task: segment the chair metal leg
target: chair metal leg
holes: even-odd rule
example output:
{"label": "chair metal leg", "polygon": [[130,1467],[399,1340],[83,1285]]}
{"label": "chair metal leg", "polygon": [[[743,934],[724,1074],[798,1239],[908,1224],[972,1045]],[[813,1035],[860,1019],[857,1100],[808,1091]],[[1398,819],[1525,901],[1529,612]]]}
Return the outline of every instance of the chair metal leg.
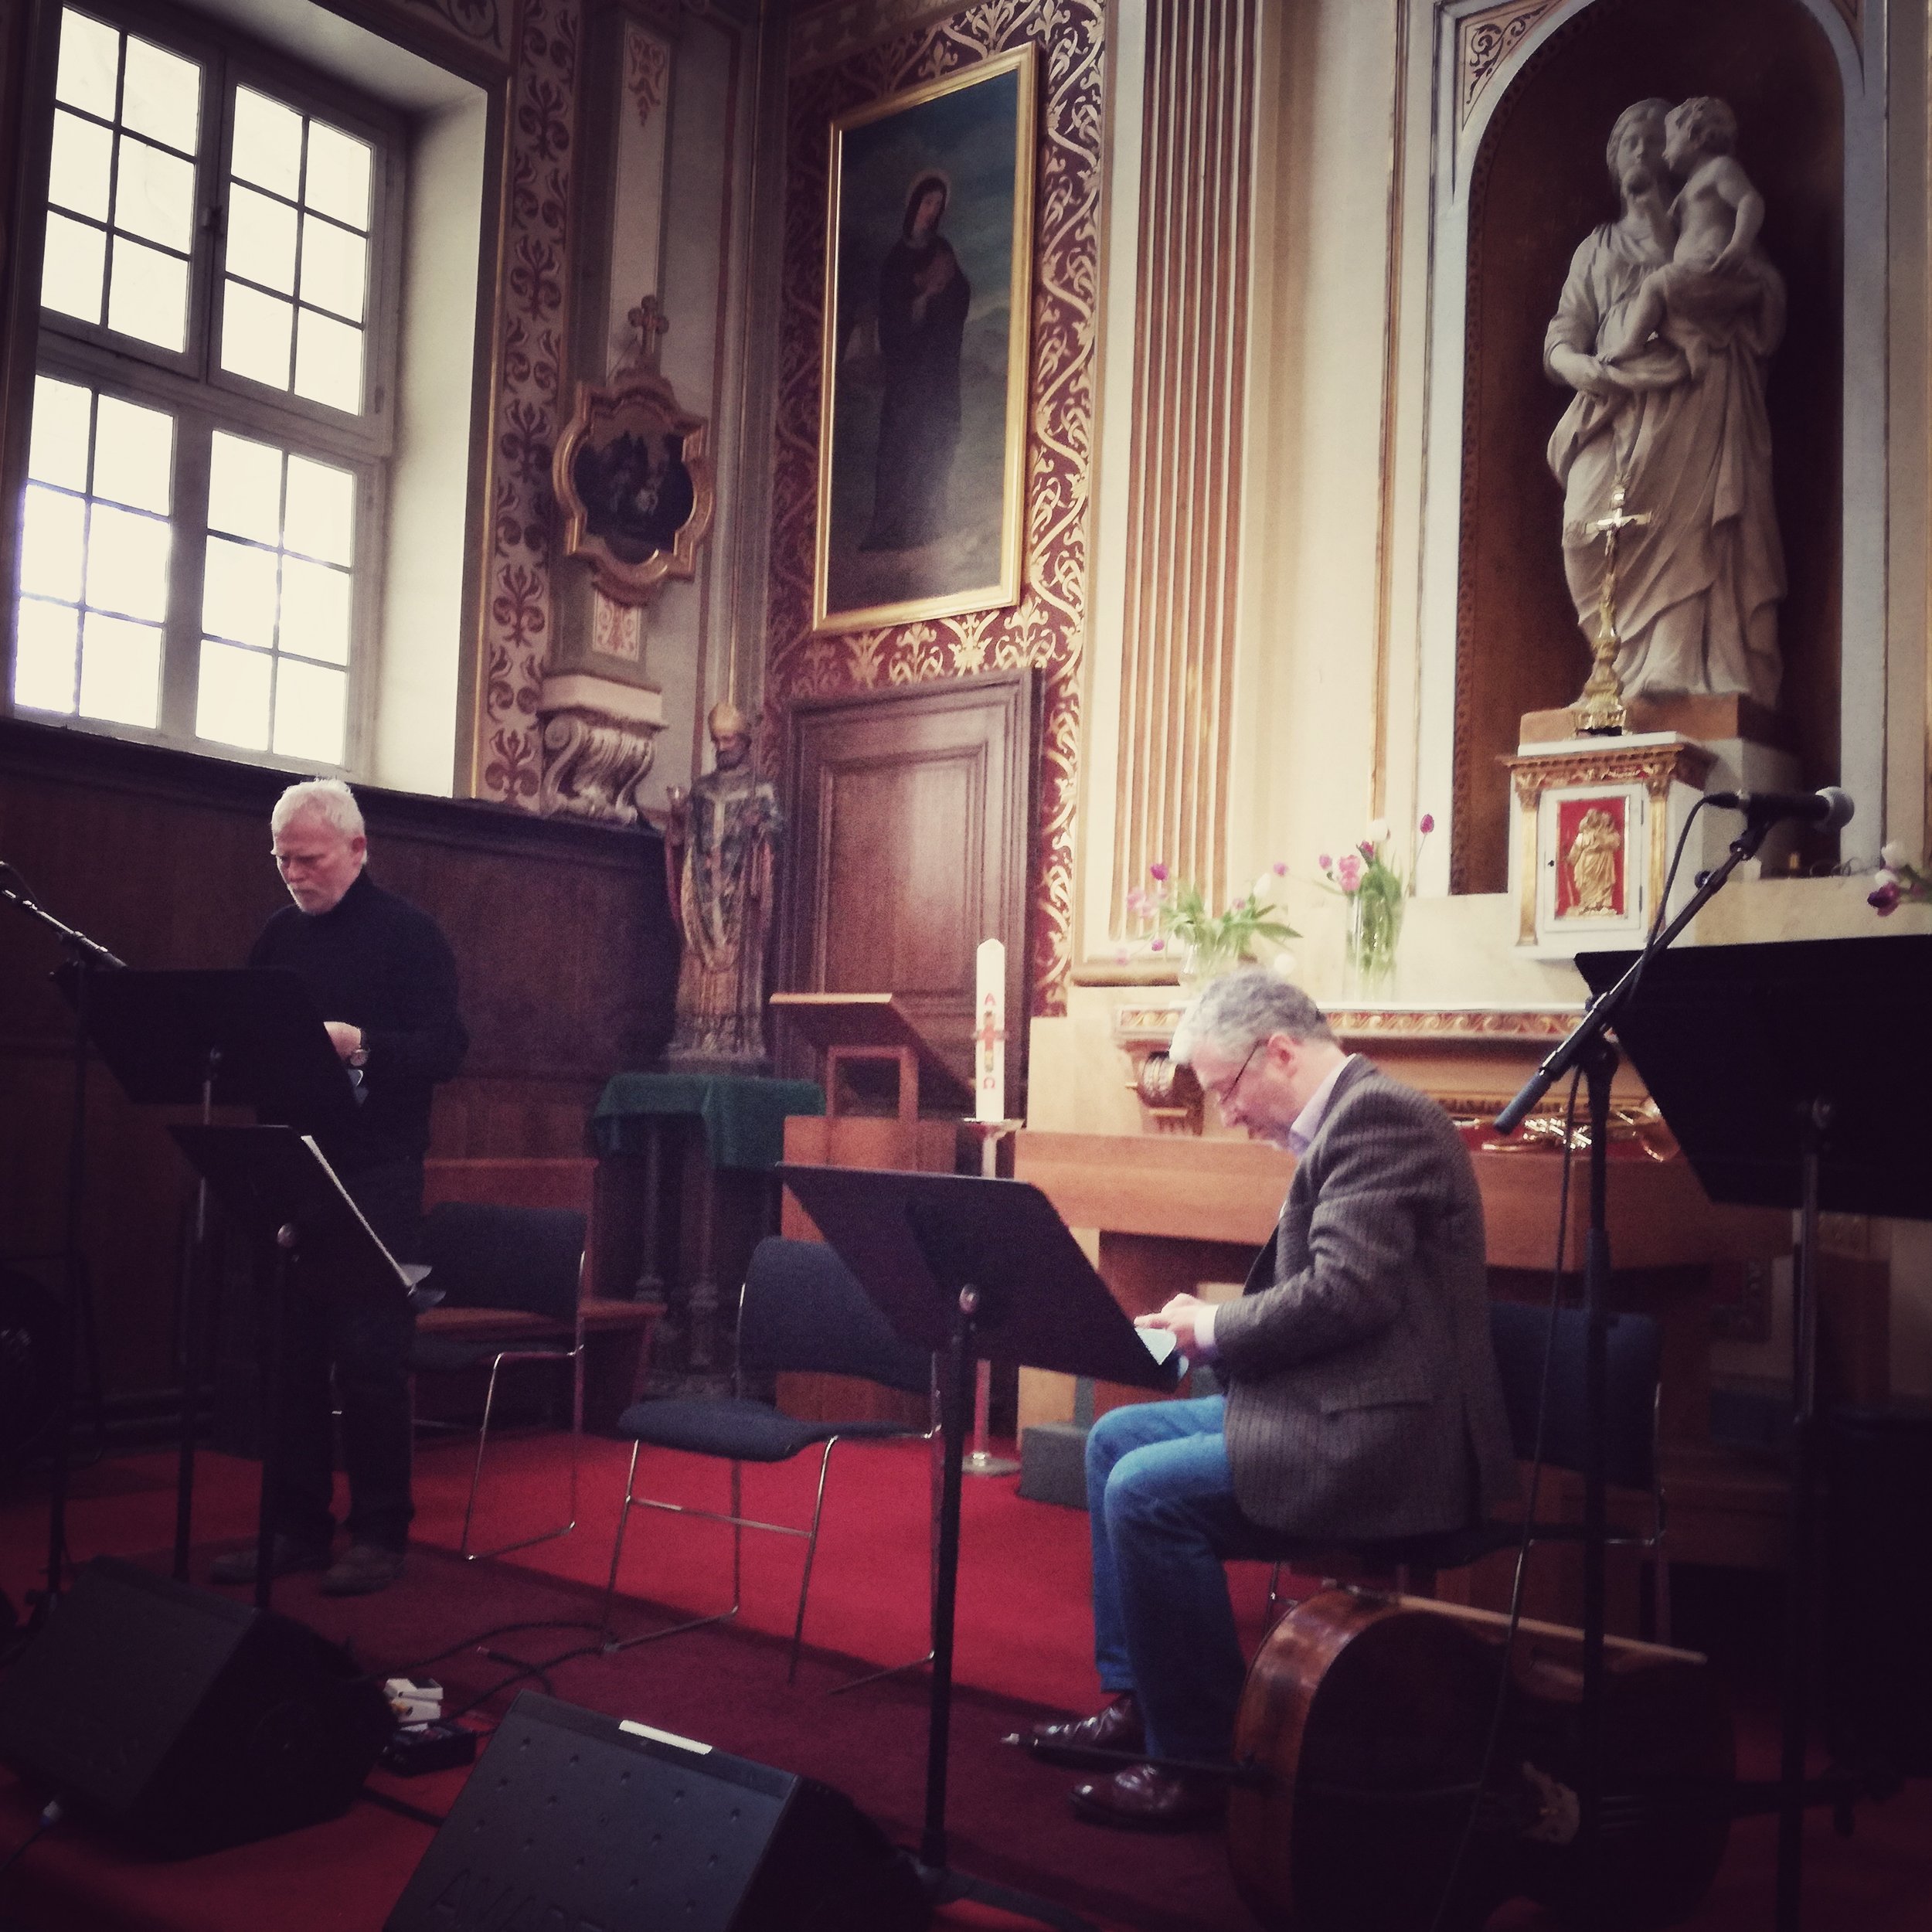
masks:
{"label": "chair metal leg", "polygon": [[[601,1628],[604,1638],[603,1654],[609,1655],[645,1643],[736,1618],[741,1607],[741,1473],[739,1462],[731,1463],[731,1513],[728,1516],[634,1497],[634,1478],[641,1443],[634,1444],[606,1592]],[[731,1522],[733,1533],[733,1590],[732,1604],[725,1611],[683,1621],[664,1628],[621,1638],[613,1636],[611,1619],[628,1515],[633,1508],[645,1508]],[[784,1525],[753,1524],[782,1533],[802,1536],[806,1532]]]}
{"label": "chair metal leg", "polygon": [[466,1561],[471,1560],[469,1544],[475,1504],[483,1468],[488,1429],[502,1359],[500,1355],[492,1360],[478,1436],[477,1450],[458,1553]]}
{"label": "chair metal leg", "polygon": [[787,1685],[794,1682],[801,1647],[803,1624],[818,1540],[831,1451],[838,1439],[835,1436],[827,1441],[823,1450],[811,1521],[807,1539],[805,1556],[787,1676]]}
{"label": "chair metal leg", "polygon": [[[927,1437],[930,1446],[931,1500],[931,1543],[929,1569],[929,1631],[931,1611],[937,1596],[940,1518],[944,1462],[943,1440],[936,1425]],[[881,1668],[829,1687],[826,1695],[839,1695],[910,1671],[924,1668],[934,1662],[937,1653],[930,1648],[922,1656],[897,1665]],[[934,1397],[937,1414],[937,1395]]]}
{"label": "chair metal leg", "polygon": [[505,1352],[493,1359],[478,1440],[478,1448],[458,1553],[467,1563],[492,1558],[572,1533],[577,1524],[581,1437],[583,1352],[580,1347],[572,1352],[573,1394],[570,1449],[569,1519],[563,1526],[487,1549],[474,1551],[469,1547],[472,1523],[478,1494],[498,1372],[505,1360],[520,1359],[512,1352]]}
{"label": "chair metal leg", "polygon": [[634,1476],[641,1444],[634,1440],[628,1471],[625,1493],[621,1505],[604,1606],[601,1626],[607,1637],[611,1631],[611,1617],[634,1484]]}

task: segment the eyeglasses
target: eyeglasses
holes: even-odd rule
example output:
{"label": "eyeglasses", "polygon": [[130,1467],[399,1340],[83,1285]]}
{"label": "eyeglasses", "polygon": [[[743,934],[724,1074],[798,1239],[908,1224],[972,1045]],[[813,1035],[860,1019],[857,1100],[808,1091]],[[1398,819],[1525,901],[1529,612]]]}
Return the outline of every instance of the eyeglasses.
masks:
{"label": "eyeglasses", "polygon": [[1235,1075],[1223,1087],[1216,1088],[1203,1086],[1203,1093],[1214,1099],[1218,1107],[1225,1113],[1254,1056],[1265,1042],[1258,1039],[1254,1042]]}

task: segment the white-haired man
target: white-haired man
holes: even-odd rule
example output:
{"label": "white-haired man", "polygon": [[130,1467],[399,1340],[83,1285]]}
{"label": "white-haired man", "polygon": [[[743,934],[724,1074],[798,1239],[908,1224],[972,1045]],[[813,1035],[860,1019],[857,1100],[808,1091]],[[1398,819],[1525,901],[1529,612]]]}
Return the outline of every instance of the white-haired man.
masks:
{"label": "white-haired man", "polygon": [[[360,1101],[350,1124],[318,1132],[318,1144],[375,1231],[394,1250],[406,1250],[420,1219],[432,1086],[455,1073],[466,1050],[454,956],[436,922],[369,878],[363,815],[347,784],[318,779],[288,787],[270,814],[273,856],[293,903],[270,917],[250,954],[250,966],[293,970],[314,996],[338,1056],[361,1074]],[[284,1313],[285,1377],[274,1407],[277,1433],[269,1509],[275,1532],[273,1560],[277,1573],[320,1568],[324,1591],[346,1596],[380,1590],[400,1576],[412,1509],[406,1360],[414,1318],[403,1299],[373,1308],[339,1308],[319,1296],[298,1298]],[[348,1549],[333,1562],[332,1372],[349,1481]],[[218,1583],[253,1583],[256,1556],[252,1549],[217,1559],[212,1573]]]}
{"label": "white-haired man", "polygon": [[[1424,1535],[1475,1522],[1512,1492],[1515,1464],[1488,1331],[1481,1207],[1468,1156],[1452,1123],[1436,1102],[1343,1052],[1313,1001],[1270,973],[1252,970],[1212,982],[1182,1017],[1172,1046],[1230,1124],[1294,1151],[1298,1161],[1274,1236],[1252,1267],[1242,1298],[1217,1305],[1182,1294],[1141,1322],[1172,1332],[1184,1354],[1213,1362],[1226,1394],[1133,1404],[1107,1413],[1090,1434],[1087,1454],[1097,1665],[1111,1702],[1093,1718],[1035,1728],[1046,1747],[1102,1747],[1203,1764],[1229,1762],[1244,1672],[1222,1562],[1272,1555],[1280,1534],[1368,1540]],[[1213,1818],[1224,1801],[1224,1782],[1143,1763],[1073,1791],[1075,1810],[1090,1821],[1143,1830],[1181,1828]]]}

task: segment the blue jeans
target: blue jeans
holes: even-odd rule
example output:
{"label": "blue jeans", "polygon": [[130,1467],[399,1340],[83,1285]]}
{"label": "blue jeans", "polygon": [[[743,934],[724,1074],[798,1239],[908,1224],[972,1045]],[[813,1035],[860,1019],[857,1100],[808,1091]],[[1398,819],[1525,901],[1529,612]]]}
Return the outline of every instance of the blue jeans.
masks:
{"label": "blue jeans", "polygon": [[1103,1685],[1111,1693],[1133,1691],[1141,1708],[1150,1755],[1208,1761],[1229,1759],[1245,1672],[1223,1563],[1227,1558],[1271,1556],[1270,1534],[1243,1516],[1235,1501],[1223,1430],[1224,1397],[1131,1403],[1104,1414],[1088,1436],[1085,1467],[1093,1544],[1093,1588],[1096,1660]]}

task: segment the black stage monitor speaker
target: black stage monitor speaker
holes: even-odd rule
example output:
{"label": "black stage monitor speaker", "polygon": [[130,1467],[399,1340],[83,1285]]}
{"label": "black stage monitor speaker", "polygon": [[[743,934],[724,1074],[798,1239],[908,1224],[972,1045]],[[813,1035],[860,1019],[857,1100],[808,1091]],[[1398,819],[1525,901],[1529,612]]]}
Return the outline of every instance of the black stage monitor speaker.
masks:
{"label": "black stage monitor speaker", "polygon": [[115,1559],[99,1556],[85,1565],[45,1626],[0,1681],[0,1758],[33,1786],[74,1805],[150,1851],[178,1857],[247,1842],[341,1815],[355,1798],[394,1726],[382,1689],[358,1674],[347,1655],[301,1624],[180,1583]]}
{"label": "black stage monitor speaker", "polygon": [[831,1787],[628,1721],[621,1722],[526,1691],[512,1705],[386,1923],[385,1932],[493,1932],[500,1927],[594,1927],[621,1932],[919,1932],[930,1923],[930,1907],[914,1866],[849,1800]]}

